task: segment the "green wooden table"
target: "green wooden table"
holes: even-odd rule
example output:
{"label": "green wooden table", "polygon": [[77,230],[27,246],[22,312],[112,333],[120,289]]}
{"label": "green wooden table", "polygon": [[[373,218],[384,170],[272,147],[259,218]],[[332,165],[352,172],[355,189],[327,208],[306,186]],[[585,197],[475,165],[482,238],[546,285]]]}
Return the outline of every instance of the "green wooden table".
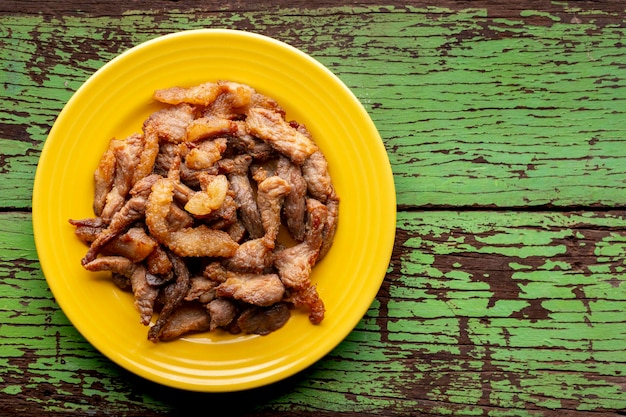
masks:
{"label": "green wooden table", "polygon": [[[275,2],[205,1],[8,1],[0,2],[0,415],[94,415],[135,416],[211,414],[226,406],[231,415],[260,416],[479,416],[626,416],[626,14],[621,1],[503,2],[347,2],[284,0]],[[124,50],[156,36],[181,30],[206,27],[235,28],[268,35],[304,50],[334,71],[361,100],[379,129],[392,164],[397,191],[397,238],[385,281],[365,317],[338,347],[305,371],[276,384],[251,391],[215,395],[175,391],[143,380],[102,357],[71,325],[52,297],[39,265],[31,228],[31,199],[33,179],[41,149],[55,118],[72,94],[95,70]]]}

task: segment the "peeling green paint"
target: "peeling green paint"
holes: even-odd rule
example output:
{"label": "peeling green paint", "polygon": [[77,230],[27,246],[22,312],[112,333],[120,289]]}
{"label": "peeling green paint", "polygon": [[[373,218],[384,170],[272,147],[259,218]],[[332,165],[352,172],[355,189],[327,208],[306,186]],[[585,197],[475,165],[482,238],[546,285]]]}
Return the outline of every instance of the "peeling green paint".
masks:
{"label": "peeling green paint", "polygon": [[[133,376],[110,364],[79,335],[56,305],[40,272],[30,229],[30,194],[39,151],[58,112],[76,89],[96,70],[124,50],[160,34],[203,27],[237,28],[268,34],[306,51],[333,70],[352,88],[377,124],[390,155],[398,194],[398,241],[382,291],[356,329],[329,356],[275,389],[272,396],[248,407],[258,412],[335,413],[532,416],[561,407],[571,411],[626,410],[626,395],[623,391],[626,295],[624,212],[583,213],[483,211],[479,209],[542,206],[626,206],[624,158],[626,68],[621,62],[625,26],[600,23],[607,13],[585,9],[563,3],[561,13],[521,10],[519,17],[500,18],[483,9],[452,10],[439,7],[385,6],[222,12],[168,10],[164,12],[127,11],[123,16],[1,16],[0,120],[3,161],[0,185],[4,211],[0,216],[0,376],[4,398],[23,398],[45,412],[95,412],[91,397],[110,415],[131,415],[135,409],[164,414],[207,399],[152,387],[136,389]],[[44,398],[33,395],[43,386],[51,392]],[[230,397],[210,397],[226,403]]]}

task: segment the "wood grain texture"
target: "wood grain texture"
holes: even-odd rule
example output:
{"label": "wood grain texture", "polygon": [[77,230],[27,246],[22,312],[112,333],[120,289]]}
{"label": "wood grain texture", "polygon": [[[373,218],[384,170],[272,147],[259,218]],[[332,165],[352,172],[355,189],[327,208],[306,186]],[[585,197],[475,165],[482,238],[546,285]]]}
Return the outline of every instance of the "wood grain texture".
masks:
{"label": "wood grain texture", "polygon": [[278,384],[240,394],[208,395],[179,392],[148,383],[110,363],[76,332],[55,304],[41,274],[32,245],[32,237],[23,234],[30,221],[28,214],[4,214],[0,234],[7,247],[31,247],[30,251],[2,249],[0,260],[0,307],[1,366],[0,411],[21,410],[21,415],[37,415],[42,412],[154,415],[195,409],[210,398],[212,402],[228,404],[243,415],[318,414],[355,413],[361,415],[458,415],[522,416],[549,415],[550,410],[563,410],[573,416],[612,415],[626,407],[626,359],[624,355],[626,296],[626,274],[623,260],[626,255],[626,231],[622,226],[626,212],[540,212],[521,216],[515,212],[469,212],[431,211],[418,213],[399,212],[398,240],[386,281],[364,319],[346,339],[325,358],[303,372]]}
{"label": "wood grain texture", "polygon": [[[275,416],[624,416],[626,408],[626,190],[626,98],[625,11],[621,2],[440,1],[435,7],[428,2],[367,1],[339,4],[330,1],[224,2],[148,0],[144,1],[61,1],[0,2],[0,415],[178,416],[227,407],[234,416]],[[296,46],[328,66],[353,90],[378,126],[392,164],[399,206],[396,244],[385,281],[369,311],[354,331],[328,356],[301,373],[273,385],[242,393],[210,395],[177,391],[141,380],[103,357],[77,332],[56,304],[41,272],[34,246],[30,214],[32,183],[41,149],[56,116],[73,93],[96,70],[124,50],[161,34],[202,27],[234,28],[266,34]]]}
{"label": "wood grain texture", "polygon": [[[420,206],[429,207],[626,206],[625,175],[621,162],[624,156],[626,62],[621,55],[625,32],[624,11],[585,10],[576,6],[556,5],[549,11],[517,10],[518,15],[501,17],[502,8],[480,9],[389,7],[333,7],[313,9],[279,8],[268,11],[216,12],[200,9],[134,10],[119,16],[84,15],[32,15],[0,17],[3,57],[1,71],[5,92],[0,99],[0,134],[10,148],[4,157],[0,189],[9,207],[24,208],[30,204],[32,173],[48,130],[67,99],[98,68],[120,52],[150,38],[174,31],[205,27],[224,27],[249,30],[273,36],[304,50],[328,66],[352,88],[377,124],[391,157],[400,207]],[[18,192],[2,189],[19,183]]]}

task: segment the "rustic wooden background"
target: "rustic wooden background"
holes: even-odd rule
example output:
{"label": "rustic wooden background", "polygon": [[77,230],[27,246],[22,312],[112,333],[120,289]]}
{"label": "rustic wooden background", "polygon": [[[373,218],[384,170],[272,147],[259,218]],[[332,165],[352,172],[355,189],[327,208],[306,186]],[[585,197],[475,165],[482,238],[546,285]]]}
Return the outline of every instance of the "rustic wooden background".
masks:
{"label": "rustic wooden background", "polygon": [[[621,1],[506,2],[500,1],[377,2],[235,1],[4,1],[0,8],[0,415],[85,415],[146,416],[212,413],[225,407],[231,415],[260,416],[448,416],[626,416],[626,11]],[[39,266],[30,223],[32,184],[40,150],[59,111],[75,91],[96,69],[124,50],[161,34],[202,27],[235,28],[265,34],[302,49],[330,68],[355,92],[380,130],[392,164],[398,199],[397,240],[385,282],[366,316],[345,341],[314,366],[278,384],[242,393],[212,395],[182,392],[149,383],[112,364],[79,335],[54,302]]]}

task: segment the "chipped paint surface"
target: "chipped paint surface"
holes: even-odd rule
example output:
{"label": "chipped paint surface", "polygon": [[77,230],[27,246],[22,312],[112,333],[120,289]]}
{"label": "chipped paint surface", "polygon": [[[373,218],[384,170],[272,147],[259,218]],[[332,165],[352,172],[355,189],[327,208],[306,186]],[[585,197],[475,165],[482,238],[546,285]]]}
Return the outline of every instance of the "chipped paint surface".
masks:
{"label": "chipped paint surface", "polygon": [[[248,415],[374,415],[535,416],[567,414],[572,416],[613,415],[626,408],[626,227],[626,186],[626,143],[624,34],[626,25],[624,12],[582,9],[574,3],[553,5],[550,10],[520,10],[517,14],[482,8],[462,9],[396,6],[297,8],[232,12],[197,9],[152,12],[129,10],[114,16],[81,12],[70,15],[18,14],[0,16],[0,278],[0,414],[40,415],[44,413],[126,415],[184,414],[211,401]],[[74,91],[98,68],[125,49],[164,33],[203,27],[229,27],[267,34],[301,48],[328,66],[350,86],[372,116],[390,154],[398,195],[397,239],[387,278],[366,316],[344,342],[313,367],[276,385],[245,393],[206,396],[174,391],[142,381],[109,362],[85,341],[56,306],[39,268],[30,222],[32,182],[39,153],[54,119]]]}

